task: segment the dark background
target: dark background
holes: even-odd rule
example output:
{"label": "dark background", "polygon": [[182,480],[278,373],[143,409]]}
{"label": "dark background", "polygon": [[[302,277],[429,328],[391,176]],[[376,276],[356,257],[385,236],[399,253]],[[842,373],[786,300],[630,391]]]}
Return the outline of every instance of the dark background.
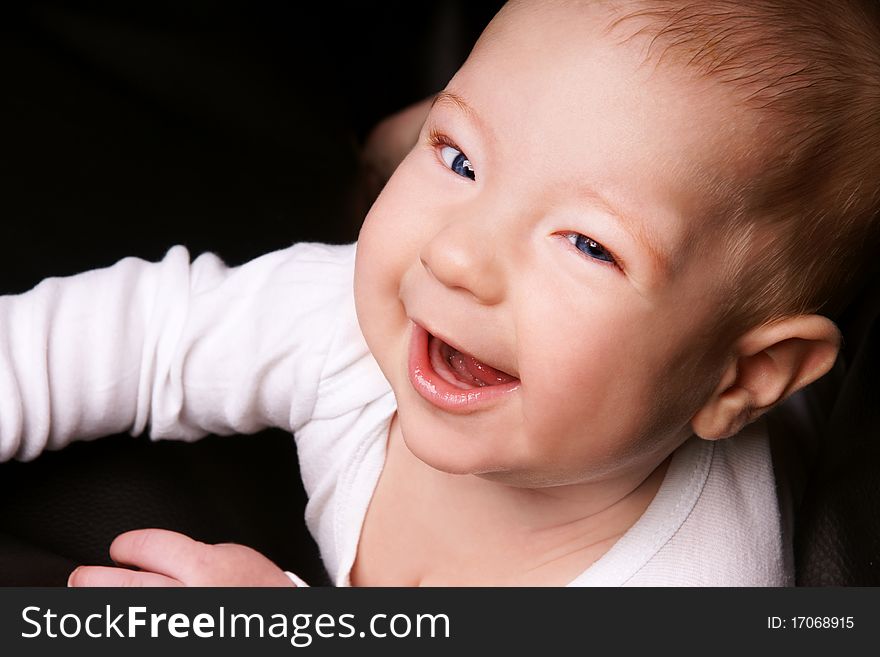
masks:
{"label": "dark background", "polygon": [[[109,0],[102,2],[31,2],[0,9],[0,294],[25,291],[43,278],[111,264],[127,255],[157,260],[174,244],[185,244],[193,255],[212,250],[232,265],[303,239],[339,243],[353,241],[370,198],[360,176],[359,148],[378,119],[443,88],[501,2],[497,0],[456,0],[331,3]],[[304,499],[291,437],[271,430],[255,436],[213,437],[191,444],[118,436],[74,445],[31,462],[0,464],[0,585],[62,585],[76,564],[110,564],[106,549],[117,533],[139,527],[167,527],[209,542],[238,542],[254,547],[313,584],[327,583],[314,545],[301,522]],[[770,417],[775,459],[782,479],[791,481],[799,585],[880,585],[880,381],[880,285],[875,277],[841,319],[846,347],[833,374],[809,392],[810,438],[801,436],[803,413]]]}

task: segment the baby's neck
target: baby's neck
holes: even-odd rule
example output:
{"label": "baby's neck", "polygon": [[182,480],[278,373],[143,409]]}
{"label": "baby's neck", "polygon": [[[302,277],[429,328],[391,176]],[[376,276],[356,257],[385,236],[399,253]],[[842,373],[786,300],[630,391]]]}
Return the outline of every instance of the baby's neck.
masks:
{"label": "baby's neck", "polygon": [[396,558],[405,560],[409,554],[424,555],[403,578],[386,584],[459,585],[565,585],[604,554],[640,518],[660,487],[669,459],[641,478],[546,488],[518,488],[470,475],[452,475],[430,468],[407,449],[396,421],[389,436],[388,452],[381,484],[373,501],[364,539],[379,526],[395,532],[395,541],[405,545]]}

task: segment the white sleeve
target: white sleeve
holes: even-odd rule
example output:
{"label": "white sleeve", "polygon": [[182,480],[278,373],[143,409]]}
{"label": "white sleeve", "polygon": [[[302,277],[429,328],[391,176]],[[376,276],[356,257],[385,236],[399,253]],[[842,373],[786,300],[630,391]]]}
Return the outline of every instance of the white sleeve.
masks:
{"label": "white sleeve", "polygon": [[213,254],[204,254],[191,263],[185,247],[173,247],[159,264],[128,257],[111,267],[64,278],[47,279],[26,294],[0,297],[0,460],[33,458],[45,449],[58,449],[74,439],[86,439],[126,431],[138,435],[149,425],[151,437],[193,440],[207,434],[251,433],[270,426],[294,431],[311,417],[322,367],[335,329],[334,310],[351,294],[354,245],[336,247],[318,244],[301,244],[257,258],[241,267],[228,268]]}

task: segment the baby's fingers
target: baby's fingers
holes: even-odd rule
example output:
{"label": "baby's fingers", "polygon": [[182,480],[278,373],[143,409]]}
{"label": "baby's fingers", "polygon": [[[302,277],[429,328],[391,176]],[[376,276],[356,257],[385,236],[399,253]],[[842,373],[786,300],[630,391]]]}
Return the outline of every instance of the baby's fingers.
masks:
{"label": "baby's fingers", "polygon": [[205,567],[207,558],[212,546],[206,545],[180,533],[161,529],[140,529],[123,533],[116,537],[110,547],[110,555],[115,563],[136,567],[192,585],[194,577],[200,575]]}
{"label": "baby's fingers", "polygon": [[121,568],[98,566],[80,566],[71,573],[68,580],[68,587],[177,587],[182,586],[181,582],[163,575],[149,572],[135,571]]}

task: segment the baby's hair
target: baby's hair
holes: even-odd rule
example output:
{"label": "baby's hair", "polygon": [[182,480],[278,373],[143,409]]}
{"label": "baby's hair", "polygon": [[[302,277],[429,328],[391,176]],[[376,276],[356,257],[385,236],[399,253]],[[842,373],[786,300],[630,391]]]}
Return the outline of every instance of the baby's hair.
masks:
{"label": "baby's hair", "polygon": [[880,4],[875,0],[636,0],[624,3],[610,2],[618,12],[608,31],[623,30],[625,41],[643,37],[648,61],[660,67],[668,62],[683,65],[731,90],[737,103],[758,113],[755,119],[773,128],[764,132],[775,158],[767,163],[766,173],[744,190],[737,190],[736,221],[725,222],[730,248],[739,254],[727,278],[733,287],[724,291],[727,302],[720,325],[740,328],[793,314],[819,312],[835,318],[849,301],[858,283],[877,259],[880,210]]}

